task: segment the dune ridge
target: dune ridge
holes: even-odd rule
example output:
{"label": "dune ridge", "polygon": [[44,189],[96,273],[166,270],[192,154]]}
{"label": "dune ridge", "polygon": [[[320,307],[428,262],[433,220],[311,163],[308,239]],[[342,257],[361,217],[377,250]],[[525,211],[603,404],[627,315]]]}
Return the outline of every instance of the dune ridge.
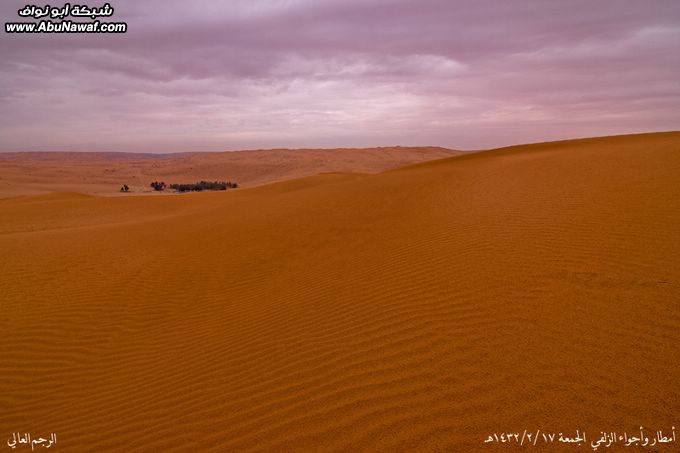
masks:
{"label": "dune ridge", "polygon": [[0,200],[1,301],[0,432],[26,431],[58,434],[58,447],[65,451],[506,451],[483,442],[491,432],[531,429],[589,433],[677,427],[680,410],[680,262],[680,133],[661,133],[520,146],[412,165],[376,174],[330,173],[232,191],[177,197],[97,197],[72,194],[53,194]]}

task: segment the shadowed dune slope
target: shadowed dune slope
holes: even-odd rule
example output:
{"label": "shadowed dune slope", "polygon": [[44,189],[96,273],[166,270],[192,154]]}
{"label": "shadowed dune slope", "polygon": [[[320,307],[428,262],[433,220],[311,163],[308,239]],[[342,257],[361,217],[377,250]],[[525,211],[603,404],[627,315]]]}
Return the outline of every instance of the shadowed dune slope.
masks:
{"label": "shadowed dune slope", "polygon": [[587,433],[679,427],[680,391],[680,133],[664,133],[520,146],[422,164],[374,175],[326,174],[242,190],[168,197],[101,198],[70,193],[0,200],[1,299],[0,326],[0,432],[57,433],[59,451],[496,451],[483,442],[492,431],[532,429]]}
{"label": "shadowed dune slope", "polygon": [[58,192],[78,192],[101,195],[121,195],[118,191],[123,184],[127,184],[135,194],[154,192],[149,186],[151,181],[157,180],[169,183],[191,183],[201,180],[229,180],[238,182],[242,187],[247,187],[313,175],[324,172],[342,172],[375,173],[410,164],[457,155],[462,152],[436,147],[385,147],[381,148],[349,149],[256,150],[252,151],[164,154],[46,152],[12,153],[0,153],[0,197]]}

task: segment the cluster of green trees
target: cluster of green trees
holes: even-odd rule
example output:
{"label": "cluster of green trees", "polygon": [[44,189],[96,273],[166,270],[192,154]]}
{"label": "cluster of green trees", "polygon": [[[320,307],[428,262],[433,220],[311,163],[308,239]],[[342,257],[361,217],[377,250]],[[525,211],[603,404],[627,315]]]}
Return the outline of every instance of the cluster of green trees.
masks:
{"label": "cluster of green trees", "polygon": [[[166,187],[181,192],[195,191],[212,190],[224,190],[238,188],[238,183],[229,181],[202,181],[191,184],[171,184],[168,186],[164,181],[153,181],[150,185],[155,191],[162,191],[166,189]],[[122,187],[120,191],[124,191]]]}
{"label": "cluster of green trees", "polygon": [[228,182],[222,181],[221,182],[215,181],[212,182],[208,181],[201,181],[196,183],[190,184],[171,184],[169,187],[174,190],[181,192],[193,191],[214,190],[225,190],[234,188],[238,188],[238,183],[229,181]]}
{"label": "cluster of green trees", "polygon": [[166,186],[165,182],[153,181],[150,185],[154,190],[159,191],[163,191],[166,187]]}

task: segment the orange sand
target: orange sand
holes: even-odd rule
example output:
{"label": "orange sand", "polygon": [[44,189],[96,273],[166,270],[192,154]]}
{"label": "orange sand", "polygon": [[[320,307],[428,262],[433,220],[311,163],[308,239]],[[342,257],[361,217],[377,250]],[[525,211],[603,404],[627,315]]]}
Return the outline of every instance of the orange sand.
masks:
{"label": "orange sand", "polygon": [[0,198],[21,195],[60,192],[75,192],[105,196],[120,195],[119,188],[126,183],[134,194],[147,194],[154,193],[149,184],[156,179],[168,183],[191,183],[201,180],[229,180],[238,182],[242,187],[247,187],[318,174],[324,172],[342,172],[375,173],[410,164],[454,156],[461,152],[435,147],[392,147],[388,148],[306,150],[264,150],[229,152],[155,155],[151,154],[43,152],[31,153],[0,153]]}
{"label": "orange sand", "polygon": [[[570,432],[586,430],[591,439],[602,430],[669,429],[680,422],[680,133],[661,133],[520,146],[425,163],[373,175],[334,173],[233,191],[175,196],[105,198],[68,193],[0,199],[0,304],[0,436],[17,431],[59,436],[55,451],[514,451],[483,443],[492,431],[534,429]],[[593,451],[572,446],[549,451]]]}

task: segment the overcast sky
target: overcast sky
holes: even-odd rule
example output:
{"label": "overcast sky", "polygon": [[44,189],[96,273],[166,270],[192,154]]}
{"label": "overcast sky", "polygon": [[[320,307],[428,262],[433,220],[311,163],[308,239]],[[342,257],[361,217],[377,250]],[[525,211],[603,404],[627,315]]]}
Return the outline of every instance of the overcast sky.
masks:
{"label": "overcast sky", "polygon": [[[680,0],[232,0],[217,1],[157,0],[111,0],[114,16],[102,20],[128,22],[127,34],[6,34],[0,38],[0,151],[45,150],[168,152],[288,147],[346,147],[392,145],[437,145],[466,150],[565,138],[680,129]],[[1,0],[0,13],[3,22],[24,20],[17,13],[27,1]],[[51,7],[64,4],[50,0]]]}

